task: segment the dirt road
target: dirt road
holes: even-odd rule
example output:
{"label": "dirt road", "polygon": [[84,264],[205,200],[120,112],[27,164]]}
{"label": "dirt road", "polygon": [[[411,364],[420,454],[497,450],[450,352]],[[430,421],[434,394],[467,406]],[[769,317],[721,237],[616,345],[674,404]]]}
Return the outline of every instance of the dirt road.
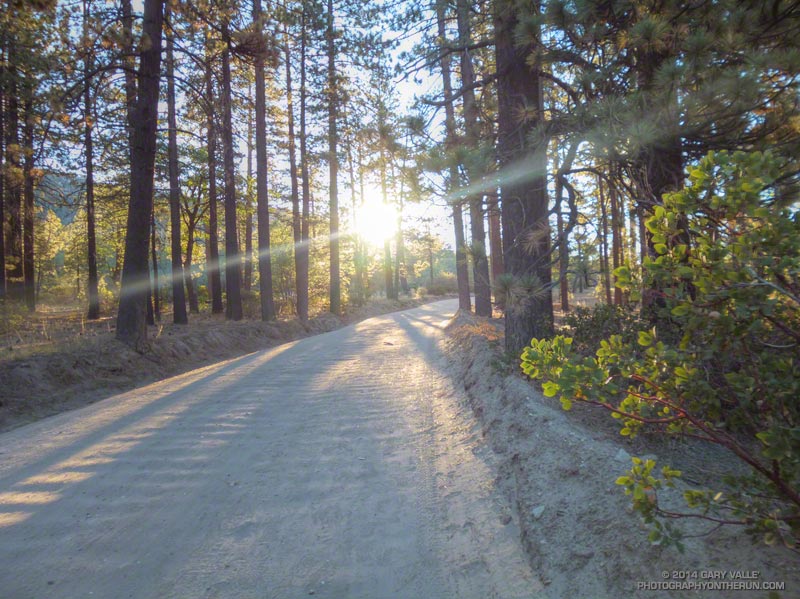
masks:
{"label": "dirt road", "polygon": [[370,598],[524,598],[540,596],[542,586],[523,555],[513,514],[493,482],[492,455],[454,389],[437,346],[444,325],[457,306],[453,300],[364,321],[356,325],[201,369],[0,435],[0,595],[3,599],[76,598]]}

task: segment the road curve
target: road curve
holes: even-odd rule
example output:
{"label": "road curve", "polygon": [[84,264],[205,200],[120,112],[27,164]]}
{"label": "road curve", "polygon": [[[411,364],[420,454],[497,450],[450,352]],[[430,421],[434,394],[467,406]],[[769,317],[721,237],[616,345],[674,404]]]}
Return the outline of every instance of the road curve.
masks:
{"label": "road curve", "polygon": [[437,344],[456,302],[446,301],[392,314],[187,373],[0,435],[0,599],[80,598],[300,598],[373,599],[528,598],[543,595],[541,583],[528,567],[509,508],[495,487],[490,453],[446,372]]}

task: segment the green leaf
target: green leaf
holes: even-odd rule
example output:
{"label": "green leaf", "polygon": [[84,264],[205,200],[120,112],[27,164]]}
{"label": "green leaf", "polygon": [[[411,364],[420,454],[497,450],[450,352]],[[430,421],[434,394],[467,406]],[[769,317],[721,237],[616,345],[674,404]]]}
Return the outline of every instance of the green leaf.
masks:
{"label": "green leaf", "polygon": [[552,381],[546,381],[542,386],[543,390],[543,394],[547,397],[553,397],[559,392],[560,386],[556,383]]}
{"label": "green leaf", "polygon": [[673,307],[670,312],[672,315],[677,317],[684,316],[688,314],[690,309],[689,304],[682,303]]}
{"label": "green leaf", "polygon": [[644,347],[647,347],[653,344],[654,339],[653,335],[649,332],[645,331],[640,331],[638,334],[638,344]]}

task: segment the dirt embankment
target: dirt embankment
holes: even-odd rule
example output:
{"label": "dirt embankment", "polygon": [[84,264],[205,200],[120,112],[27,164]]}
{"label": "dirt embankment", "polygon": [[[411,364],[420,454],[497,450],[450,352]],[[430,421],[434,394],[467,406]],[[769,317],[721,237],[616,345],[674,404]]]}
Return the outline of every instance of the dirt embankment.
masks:
{"label": "dirt embankment", "polygon": [[[689,472],[685,475],[702,482],[703,473],[722,468],[726,456],[708,447],[688,447],[641,439],[629,442],[619,435],[608,414],[583,405],[564,413],[557,401],[544,397],[531,383],[512,373],[503,358],[502,322],[460,314],[448,326],[447,350],[454,380],[460,381],[494,451],[501,457],[498,484],[505,487],[519,511],[523,540],[533,565],[546,584],[548,597],[585,597],[595,599],[627,597],[658,598],[800,597],[800,570],[796,554],[784,549],[753,545],[741,529],[731,527],[707,536],[685,539],[685,553],[649,544],[646,526],[631,511],[628,498],[614,480],[631,467],[630,455],[653,457],[659,465],[669,464]],[[729,581],[733,573],[756,573],[755,582],[783,582],[786,588],[775,596],[764,590],[716,590],[674,586],[666,590],[663,583],[709,582],[709,577],[725,571]],[[688,536],[701,534],[712,528],[706,521],[680,522]],[[666,500],[681,502],[679,490]]]}
{"label": "dirt embankment", "polygon": [[83,406],[106,397],[205,365],[312,335],[329,331],[372,316],[413,307],[426,302],[418,299],[404,299],[397,301],[377,300],[338,317],[328,313],[312,318],[306,324],[294,319],[267,323],[251,320],[228,322],[221,316],[202,315],[190,317],[190,325],[160,324],[150,328],[150,350],[139,354],[115,339],[111,326],[91,329],[82,327],[69,336],[62,332],[55,341],[46,343],[5,345],[0,356],[0,432],[5,431],[59,412]]}

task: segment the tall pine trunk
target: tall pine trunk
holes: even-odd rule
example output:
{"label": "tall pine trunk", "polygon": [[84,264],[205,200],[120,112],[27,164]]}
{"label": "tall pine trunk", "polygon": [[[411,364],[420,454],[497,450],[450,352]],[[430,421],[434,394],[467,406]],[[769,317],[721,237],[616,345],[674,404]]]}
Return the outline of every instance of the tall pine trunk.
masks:
{"label": "tall pine trunk", "polygon": [[248,122],[247,145],[247,178],[245,203],[245,229],[244,270],[243,289],[249,292],[252,287],[253,265],[253,236],[254,218],[252,208],[252,190],[253,172],[252,168],[253,150],[253,127],[252,88],[248,86]]}
{"label": "tall pine trunk", "polygon": [[21,174],[22,170],[20,159],[18,78],[19,74],[16,68],[16,56],[15,40],[10,38],[8,49],[8,64],[6,68],[6,83],[7,94],[5,138],[6,161],[5,168],[8,175],[6,181],[7,223],[8,231],[6,260],[11,263],[7,273],[7,292],[10,299],[20,301],[24,299],[24,274],[22,250],[22,216],[21,212],[22,196]]}
{"label": "tall pine trunk", "polygon": [[[5,119],[6,119],[4,86],[0,84],[0,303],[6,298],[6,265],[5,242],[5,204],[6,200],[5,193],[6,189],[5,180],[6,176],[5,133]],[[4,36],[0,35],[0,80],[5,77],[5,69],[4,65],[6,54]]]}
{"label": "tall pine trunk", "polygon": [[222,106],[223,112],[222,135],[225,197],[224,201],[225,229],[226,319],[237,321],[243,319],[243,311],[241,293],[241,260],[238,237],[236,206],[236,191],[232,118],[232,99],[230,57],[231,51],[230,33],[226,22],[223,32],[226,44],[222,54]]}
{"label": "tall pine trunk", "polygon": [[[504,262],[506,271],[516,279],[516,288],[505,312],[505,342],[507,351],[516,355],[535,337],[548,337],[553,332],[553,311],[551,289],[550,236],[547,188],[547,172],[546,139],[531,143],[527,136],[543,119],[543,99],[537,65],[532,69],[527,60],[533,53],[538,40],[521,48],[515,42],[515,31],[519,22],[514,0],[498,0],[494,7],[496,47],[498,118],[498,154],[500,165]],[[502,176],[512,166],[525,168],[533,178],[526,181],[510,181]],[[532,118],[521,120],[519,115],[535,110]]]}
{"label": "tall pine trunk", "polygon": [[328,65],[327,79],[328,93],[328,147],[329,169],[329,189],[330,235],[329,239],[330,259],[330,312],[337,315],[341,313],[341,288],[339,246],[338,182],[338,157],[337,152],[338,138],[337,123],[338,101],[337,78],[335,62],[334,23],[333,0],[327,0],[327,23],[326,38]]}
{"label": "tall pine trunk", "polygon": [[147,252],[150,227],[149,219],[152,214],[158,107],[163,11],[163,0],[144,0],[143,33],[151,42],[141,48],[136,101],[129,112],[128,119],[131,135],[131,189],[127,221],[125,248],[120,301],[117,320],[117,338],[135,348],[142,349],[147,340],[146,317],[146,305],[149,282]]}
{"label": "tall pine trunk", "polygon": [[499,201],[497,191],[494,190],[487,193],[487,218],[489,226],[489,241],[491,261],[490,266],[491,281],[496,284],[499,277],[503,274],[504,270],[502,250],[502,242]]}
{"label": "tall pine trunk", "polygon": [[300,86],[300,153],[302,196],[301,217],[301,243],[295,247],[296,262],[297,316],[302,321],[307,321],[309,314],[309,232],[310,176],[309,172],[306,127],[306,107],[307,101],[306,78],[306,54],[307,42],[306,19],[306,8],[303,4],[301,19]]}
{"label": "tall pine trunk", "polygon": [[[463,207],[460,199],[451,196],[450,202],[452,206],[455,241],[456,270],[459,300],[459,309],[469,312],[471,308],[471,298],[470,291],[463,218]],[[451,61],[449,52],[443,50],[440,65],[442,74],[445,109],[445,120],[446,146],[450,152],[455,152],[457,141],[457,136],[454,104],[451,79]],[[446,0],[437,0],[436,6],[437,16],[437,26],[440,43],[444,44],[446,39],[445,16]],[[459,176],[458,167],[453,157],[449,156],[449,165],[448,192],[452,195],[459,186]],[[433,278],[433,267],[431,259],[431,282]]]}
{"label": "tall pine trunk", "polygon": [[194,281],[191,274],[196,230],[198,217],[196,212],[191,214],[187,224],[187,237],[186,254],[183,271],[190,312],[194,314],[199,314],[199,303]]}
{"label": "tall pine trunk", "polygon": [[[96,225],[95,212],[94,179],[93,135],[94,115],[91,89],[93,62],[92,49],[86,47],[86,54],[84,58],[84,90],[83,94],[85,167],[87,240],[87,252],[88,282],[87,286],[88,306],[87,319],[96,321],[100,316],[99,291],[97,260]],[[89,40],[90,0],[83,0],[83,30],[85,38]]]}
{"label": "tall pine trunk", "polygon": [[35,311],[36,303],[36,293],[34,267],[35,263],[34,250],[34,159],[34,140],[33,85],[26,81],[25,90],[25,102],[24,109],[25,113],[24,136],[25,158],[23,173],[24,177],[23,190],[23,249],[24,293],[25,304],[30,312]]}
{"label": "tall pine trunk", "polygon": [[299,273],[301,268],[300,259],[300,247],[303,243],[299,183],[298,179],[296,149],[294,108],[292,82],[291,58],[289,40],[287,27],[285,25],[284,30],[285,42],[284,49],[285,77],[287,100],[288,140],[292,211],[292,226],[294,249],[295,275],[295,294],[296,306],[301,293]]}
{"label": "tall pine trunk", "polygon": [[[171,235],[171,275],[173,310],[173,323],[178,324],[188,324],[188,317],[185,298],[181,234],[181,211],[177,135],[177,129],[174,66],[174,44],[172,28],[168,27],[166,37],[167,102],[168,110],[168,156],[170,227]],[[171,18],[171,0],[167,0],[166,8],[167,20]]]}
{"label": "tall pine trunk", "polygon": [[[472,154],[465,165],[472,185],[478,183],[486,170],[477,163],[478,146],[481,135],[478,108],[473,87],[475,80],[473,63],[469,52],[466,48],[471,42],[471,30],[468,0],[457,0],[457,21],[459,37],[463,109],[466,145]],[[480,316],[491,316],[492,311],[488,261],[486,247],[486,234],[483,207],[483,193],[471,193],[467,199],[470,217],[471,243],[471,252],[473,260],[473,280],[475,295],[475,313]]]}
{"label": "tall pine trunk", "polygon": [[217,204],[218,200],[216,166],[216,146],[215,103],[213,89],[213,73],[211,63],[211,53],[208,47],[209,42],[206,38],[206,61],[205,70],[207,134],[208,188],[209,215],[208,220],[208,282],[211,299],[211,314],[219,314],[223,312],[222,292],[220,270],[218,227],[218,215]]}
{"label": "tall pine trunk", "polygon": [[[273,295],[273,289],[270,247],[270,229],[268,199],[268,183],[266,135],[266,109],[264,63],[264,55],[258,54],[255,58],[255,92],[256,96],[255,109],[256,133],[256,160],[258,228],[258,248],[259,282],[261,317],[263,321],[275,320],[276,316]],[[261,21],[261,0],[253,0],[253,20],[260,29],[263,25]]]}

